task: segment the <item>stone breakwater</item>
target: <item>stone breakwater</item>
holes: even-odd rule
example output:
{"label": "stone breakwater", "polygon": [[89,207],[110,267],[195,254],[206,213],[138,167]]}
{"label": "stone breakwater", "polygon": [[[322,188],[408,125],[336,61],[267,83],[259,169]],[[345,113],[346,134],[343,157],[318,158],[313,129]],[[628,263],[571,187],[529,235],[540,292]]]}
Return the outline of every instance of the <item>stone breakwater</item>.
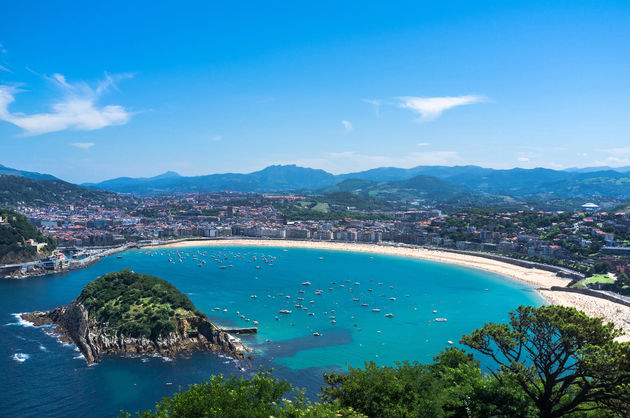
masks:
{"label": "stone breakwater", "polygon": [[[75,300],[68,305],[60,307],[48,312],[37,311],[30,313],[21,314],[22,319],[31,322],[36,326],[47,325],[52,325],[51,332],[58,336],[62,341],[75,344],[89,364],[99,362],[102,355],[110,354],[139,355],[157,354],[167,357],[171,357],[181,352],[209,351],[225,353],[237,359],[243,359],[249,349],[229,334],[219,329],[213,324],[205,319],[198,317],[179,319],[176,331],[166,336],[153,339],[145,337],[129,337],[108,332],[107,325],[98,323],[91,317],[83,304]],[[191,333],[191,329],[198,330]]]}

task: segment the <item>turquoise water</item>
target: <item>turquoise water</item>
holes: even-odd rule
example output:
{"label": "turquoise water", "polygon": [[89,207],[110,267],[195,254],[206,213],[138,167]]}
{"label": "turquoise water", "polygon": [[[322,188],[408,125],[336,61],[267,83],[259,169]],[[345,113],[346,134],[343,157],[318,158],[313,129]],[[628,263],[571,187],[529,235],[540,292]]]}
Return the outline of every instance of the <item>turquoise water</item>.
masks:
{"label": "turquoise water", "polygon": [[[226,246],[220,247],[127,251],[121,258],[109,257],[87,269],[51,277],[0,281],[0,306],[3,325],[0,329],[0,370],[5,378],[0,381],[0,407],[6,416],[113,416],[121,409],[132,411],[150,408],[160,397],[172,394],[179,385],[185,386],[217,373],[252,375],[261,365],[315,395],[322,383],[322,372],[329,370],[342,370],[346,365],[359,366],[370,360],[382,365],[404,360],[430,361],[435,354],[485,322],[506,320],[508,311],[522,304],[540,305],[544,303],[531,287],[479,270],[401,257],[323,250]],[[37,310],[47,310],[69,302],[77,296],[86,283],[102,274],[124,268],[164,278],[188,295],[198,308],[220,325],[251,326],[258,320],[259,334],[242,338],[254,351],[254,360],[238,365],[228,358],[205,352],[179,356],[174,359],[109,357],[90,367],[72,346],[62,344],[38,328],[20,325],[12,314]],[[436,317],[447,318],[447,322],[435,322]],[[290,310],[292,314],[279,314],[282,309]],[[309,309],[295,308],[296,303]]]}

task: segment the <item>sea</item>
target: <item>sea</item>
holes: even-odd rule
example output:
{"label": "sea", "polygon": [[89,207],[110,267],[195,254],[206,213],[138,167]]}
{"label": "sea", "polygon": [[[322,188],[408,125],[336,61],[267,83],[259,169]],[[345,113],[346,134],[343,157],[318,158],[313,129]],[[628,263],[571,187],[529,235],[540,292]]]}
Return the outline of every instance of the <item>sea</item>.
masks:
{"label": "sea", "polygon": [[[132,250],[106,258],[86,269],[55,275],[17,280],[1,279],[0,285],[0,415],[15,417],[112,417],[122,410],[132,413],[150,409],[163,397],[217,374],[250,377],[262,368],[306,391],[309,399],[316,399],[323,382],[323,373],[362,366],[369,361],[388,366],[404,361],[430,362],[442,350],[451,346],[464,348],[457,343],[461,337],[488,322],[507,322],[508,312],[521,305],[541,305],[545,302],[532,287],[492,273],[460,266],[398,256],[331,250],[278,247],[224,247],[167,248]],[[37,310],[44,311],[72,302],[88,282],[106,273],[124,269],[165,278],[184,293],[216,324],[233,327],[250,327],[258,321],[258,334],[240,337],[252,350],[252,358],[241,362],[217,353],[182,354],[173,358],[105,356],[100,363],[89,366],[75,346],[61,342],[42,329],[20,320],[16,314]]]}

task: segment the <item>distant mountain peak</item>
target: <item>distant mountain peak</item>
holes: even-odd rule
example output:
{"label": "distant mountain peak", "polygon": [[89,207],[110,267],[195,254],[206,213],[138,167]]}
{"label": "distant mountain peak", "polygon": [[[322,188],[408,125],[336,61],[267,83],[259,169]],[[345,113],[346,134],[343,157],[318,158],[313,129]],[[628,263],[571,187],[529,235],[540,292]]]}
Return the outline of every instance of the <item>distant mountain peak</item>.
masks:
{"label": "distant mountain peak", "polygon": [[171,171],[167,171],[159,175],[152,177],[152,179],[156,179],[177,178],[182,176],[177,173],[178,172]]}

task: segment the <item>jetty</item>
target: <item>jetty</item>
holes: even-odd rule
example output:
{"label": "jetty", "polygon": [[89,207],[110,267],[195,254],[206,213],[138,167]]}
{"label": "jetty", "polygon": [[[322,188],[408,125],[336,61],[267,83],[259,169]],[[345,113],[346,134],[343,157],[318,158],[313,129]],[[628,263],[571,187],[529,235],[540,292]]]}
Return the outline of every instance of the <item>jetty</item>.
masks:
{"label": "jetty", "polygon": [[223,327],[217,326],[217,328],[221,331],[231,334],[255,334],[259,331],[257,327]]}

